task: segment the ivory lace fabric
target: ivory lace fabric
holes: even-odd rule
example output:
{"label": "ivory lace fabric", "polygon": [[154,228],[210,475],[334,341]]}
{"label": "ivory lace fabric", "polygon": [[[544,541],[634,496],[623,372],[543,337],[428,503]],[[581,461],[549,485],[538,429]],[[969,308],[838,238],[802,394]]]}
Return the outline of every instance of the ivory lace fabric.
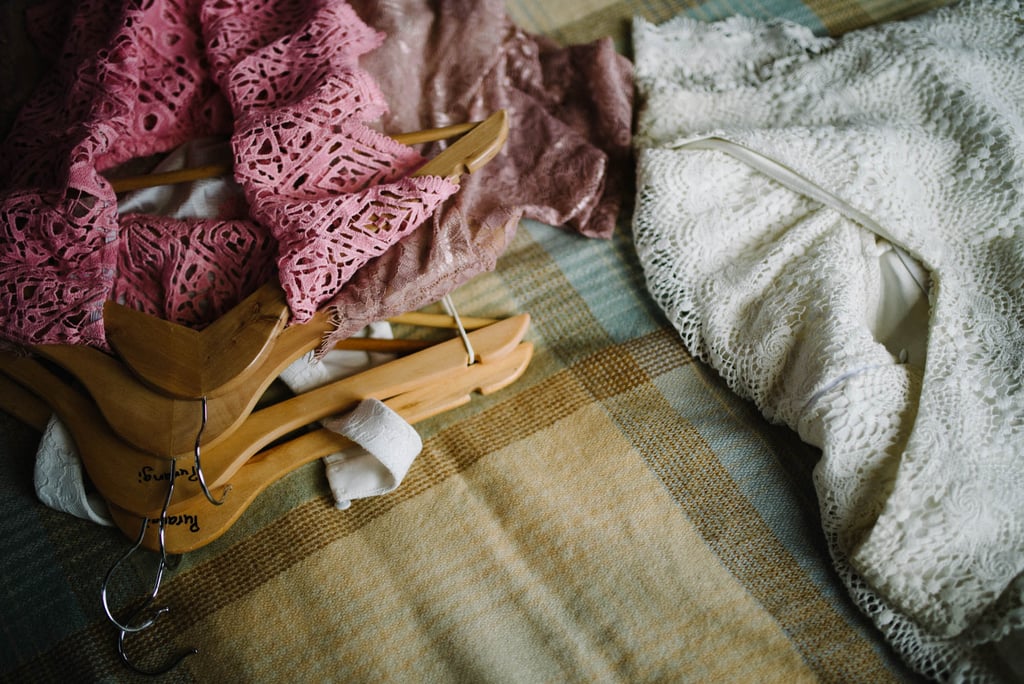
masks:
{"label": "ivory lace fabric", "polygon": [[[588,235],[610,234],[621,188],[609,178],[611,158],[629,154],[631,74],[609,43],[563,49],[533,39],[511,26],[497,2],[388,3],[300,2],[285,0],[85,0],[67,15],[66,36],[52,72],[22,112],[0,151],[0,319],[4,338],[13,343],[78,343],[104,346],[102,303],[112,298],[176,322],[199,327],[214,319],[267,279],[279,278],[297,323],[326,306],[337,311],[336,337],[347,336],[371,321],[432,302],[473,275],[492,267],[522,215],[570,225]],[[227,203],[218,218],[185,220],[141,214],[118,216],[117,200],[103,174],[129,160],[166,152],[194,138],[231,135],[235,174],[245,201]],[[513,131],[504,160],[477,182],[457,186],[445,179],[410,177],[425,156],[384,136],[381,125],[393,123],[406,130],[485,117],[503,105],[511,108]],[[41,30],[61,34],[52,24],[62,13],[58,3],[43,8]],[[544,183],[517,183],[526,174],[546,175]],[[394,88],[381,89],[381,76]],[[436,64],[423,59],[438,52]],[[61,44],[53,35],[44,44]]]}
{"label": "ivory lace fabric", "polygon": [[823,450],[814,474],[823,524],[837,568],[858,604],[914,668],[940,680],[982,680],[999,675],[985,648],[1024,624],[1024,95],[1024,16],[1017,2],[969,2],[901,23],[880,25],[836,39],[818,39],[800,26],[736,18],[710,25],[680,18],[657,27],[638,19],[634,25],[639,114],[636,244],[650,290],[694,354],[716,368],[734,390]]}

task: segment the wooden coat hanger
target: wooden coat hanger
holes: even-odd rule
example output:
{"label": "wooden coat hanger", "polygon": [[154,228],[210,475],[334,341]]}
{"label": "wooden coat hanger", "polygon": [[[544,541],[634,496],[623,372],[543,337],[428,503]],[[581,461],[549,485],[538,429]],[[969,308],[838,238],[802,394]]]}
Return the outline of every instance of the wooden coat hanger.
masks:
{"label": "wooden coat hanger", "polygon": [[[177,554],[193,551],[214,541],[224,534],[267,487],[301,466],[354,446],[350,440],[327,429],[319,428],[262,451],[248,460],[229,478],[230,496],[225,496],[223,505],[213,506],[195,494],[186,502],[168,507],[168,514],[174,522],[165,529],[164,545],[168,553]],[[451,377],[439,386],[426,385],[389,399],[385,403],[412,425],[468,402],[472,393],[490,394],[511,384],[524,373],[532,357],[533,347],[530,342],[521,342],[509,353],[499,359],[467,366],[464,371]],[[129,537],[138,534],[143,518],[112,504],[110,511],[115,524]],[[160,545],[156,521],[152,520],[143,536],[142,547],[156,551]],[[216,494],[224,495],[224,488],[215,489]]]}
{"label": "wooden coat hanger", "polygon": [[[267,283],[201,333],[108,301],[103,310],[107,337],[119,360],[87,346],[37,345],[33,351],[63,366],[85,385],[116,432],[137,448],[165,458],[187,454],[192,450],[202,417],[194,399],[207,396],[207,419],[203,428],[202,446],[210,447],[239,426],[276,376],[299,357],[316,348],[331,328],[329,311],[320,311],[307,323],[282,328],[288,307],[278,283]],[[508,116],[503,110],[472,126],[470,131],[419,169],[415,175],[436,175],[453,178],[480,168],[499,152],[508,134]],[[143,382],[132,382],[132,373]]]}
{"label": "wooden coat hanger", "polygon": [[0,372],[0,407],[11,415],[39,432],[43,432],[46,428],[52,414],[50,407],[34,393],[28,390],[4,374]]}
{"label": "wooden coat hanger", "polygon": [[[421,420],[422,410],[409,403],[414,399],[430,406],[451,407],[456,397],[467,397],[471,389],[486,389],[512,374],[506,357],[518,350],[529,325],[529,314],[521,314],[468,333],[478,361],[469,366],[463,340],[455,338],[326,385],[252,413],[220,443],[203,451],[204,475],[211,488],[226,486],[248,460],[271,442],[313,422],[352,409],[362,398],[385,400],[406,396],[401,402]],[[63,421],[73,436],[85,469],[98,492],[111,504],[141,517],[158,518],[164,505],[169,461],[136,448],[121,438],[106,421],[89,397],[30,357],[0,352],[0,372],[40,396]],[[176,460],[181,477],[170,509],[203,498],[190,453]],[[466,384],[476,385],[467,391]]]}
{"label": "wooden coat hanger", "polygon": [[[231,164],[212,164],[177,170],[122,177],[113,177],[108,180],[114,192],[118,194],[130,191],[165,185],[179,184],[228,175],[232,170]],[[397,142],[409,146],[452,138],[471,131],[483,122],[468,122],[448,126],[404,133],[399,133],[388,136]]]}
{"label": "wooden coat hanger", "polygon": [[[414,417],[464,399],[466,382],[480,389],[505,385],[520,374],[530,358],[520,343],[529,323],[526,314],[485,326],[468,335],[481,360],[468,367],[462,341],[454,339],[254,413],[254,407],[271,382],[295,359],[316,347],[330,328],[325,311],[306,324],[284,327],[288,310],[279,286],[268,283],[204,331],[199,333],[110,303],[105,309],[108,337],[117,357],[86,347],[41,344],[31,350],[71,372],[87,393],[31,357],[0,353],[0,372],[42,397],[70,428],[90,477],[104,499],[130,515],[151,518],[168,510],[163,483],[170,458],[185,464],[204,447],[204,472],[214,488],[226,486],[264,446],[311,422],[342,411],[367,397],[397,401]],[[505,112],[499,112],[479,124],[456,127],[467,134],[422,167],[417,173],[453,178],[480,167],[498,153],[509,131]],[[201,501],[199,484],[183,477],[172,503],[175,510]],[[249,469],[246,491],[259,493],[269,482],[254,485],[256,469]],[[196,398],[202,398],[207,419],[199,423]],[[30,418],[38,424],[41,413],[36,403]],[[298,463],[294,457],[273,459],[273,463]],[[436,130],[422,139],[435,139]]]}

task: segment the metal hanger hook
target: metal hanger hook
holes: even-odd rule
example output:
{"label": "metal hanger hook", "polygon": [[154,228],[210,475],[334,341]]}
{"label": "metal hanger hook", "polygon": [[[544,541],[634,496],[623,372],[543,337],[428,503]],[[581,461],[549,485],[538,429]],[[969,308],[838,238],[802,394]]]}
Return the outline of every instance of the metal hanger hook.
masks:
{"label": "metal hanger hook", "polygon": [[[161,608],[147,621],[139,625],[131,626],[131,619],[127,620],[129,624],[123,624],[114,616],[109,604],[108,593],[109,585],[113,576],[122,563],[135,553],[141,545],[149,522],[149,518],[143,518],[140,531],[136,541],[131,548],[116,561],[107,572],[101,587],[101,602],[107,618],[123,633],[141,631],[151,626],[161,614],[167,612],[167,608]],[[164,561],[161,559],[151,592],[141,607],[133,613],[132,619],[154,601],[159,591],[163,575]]]}
{"label": "metal hanger hook", "polygon": [[208,421],[208,399],[206,395],[201,396],[201,421],[200,428],[196,437],[194,448],[194,458],[196,473],[201,489],[206,499],[211,503],[218,506],[223,504],[226,499],[227,494],[230,490],[230,486],[225,488],[224,493],[219,501],[214,498],[206,482],[204,473],[201,463],[201,438]]}
{"label": "metal hanger hook", "polygon": [[154,670],[146,670],[131,662],[125,650],[125,639],[128,634],[142,631],[152,626],[159,617],[170,610],[166,607],[158,608],[152,617],[138,625],[130,624],[145,610],[149,607],[158,595],[164,573],[169,565],[166,547],[166,526],[167,516],[174,492],[177,468],[177,459],[171,458],[167,492],[164,501],[159,522],[159,558],[157,572],[151,592],[139,608],[132,612],[125,625],[114,617],[110,609],[107,595],[110,580],[117,568],[141,546],[150,522],[150,518],[143,518],[138,538],[131,548],[110,568],[104,580],[101,592],[103,606],[108,618],[118,629],[119,633],[117,650],[122,663],[134,672],[142,675],[153,676],[163,674],[177,667],[185,658],[199,652],[194,648],[183,652],[168,664]]}
{"label": "metal hanger hook", "polygon": [[446,311],[454,320],[459,334],[462,339],[467,352],[468,361],[467,365],[473,365],[476,361],[476,354],[453,300],[450,294],[446,294],[442,299],[442,304]]}
{"label": "metal hanger hook", "polygon": [[[168,612],[166,608],[158,609],[154,616],[140,625],[123,624],[115,618],[109,604],[108,593],[111,580],[118,568],[141,547],[150,521],[150,518],[143,518],[138,536],[132,547],[114,563],[108,571],[101,587],[101,601],[107,617],[121,632],[134,632],[143,630],[151,626],[161,614]],[[154,601],[159,592],[164,573],[168,565],[165,534],[167,514],[174,492],[177,468],[177,458],[170,458],[170,465],[167,492],[165,497],[159,522],[159,561],[153,585],[148,597],[135,614],[140,612]]]}
{"label": "metal hanger hook", "polygon": [[[144,669],[131,661],[128,656],[125,649],[125,643],[126,637],[129,631],[120,629],[118,638],[117,649],[119,657],[123,664],[135,673],[146,676],[156,676],[164,674],[174,669],[186,658],[199,652],[197,648],[193,647],[182,651],[168,663],[155,669],[151,670]],[[129,621],[133,620],[146,607],[144,606],[133,613]],[[161,611],[166,612],[167,608],[162,608]],[[151,619],[148,624],[153,624]]]}

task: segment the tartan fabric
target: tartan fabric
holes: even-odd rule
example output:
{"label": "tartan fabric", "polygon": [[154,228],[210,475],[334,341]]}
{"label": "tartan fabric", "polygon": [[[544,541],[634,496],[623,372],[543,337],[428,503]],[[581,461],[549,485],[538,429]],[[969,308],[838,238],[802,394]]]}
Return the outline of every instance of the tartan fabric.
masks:
{"label": "tartan fabric", "polygon": [[[178,649],[195,646],[201,650],[162,681],[624,681],[882,682],[915,680],[852,605],[832,571],[817,518],[811,471],[818,455],[787,431],[767,424],[751,405],[734,397],[711,370],[689,357],[648,296],[631,246],[628,209],[610,241],[588,240],[526,221],[494,272],[478,277],[453,295],[463,314],[497,316],[529,311],[536,353],[526,375],[510,387],[419,425],[425,448],[399,489],[390,495],[356,502],[347,512],[334,509],[319,463],[308,465],[270,487],[223,538],[186,556],[164,582],[157,603],[171,608],[152,629],[127,639],[128,650],[141,664],[156,664]],[[0,665],[0,679],[12,681],[134,681],[115,657],[116,632],[102,613],[98,591],[107,570],[130,544],[121,534],[51,511],[38,503],[32,490],[32,458],[38,434],[1,413],[3,463],[0,479]],[[628,52],[626,18],[636,13],[661,21],[683,9],[702,19],[747,10],[797,18],[821,32],[839,32],[906,13],[908,2],[709,2],[700,7],[657,0],[579,0],[563,3],[518,0],[508,8],[520,26],[575,43],[611,33]],[[134,555],[112,589],[115,597],[143,596],[151,579],[152,555]]]}

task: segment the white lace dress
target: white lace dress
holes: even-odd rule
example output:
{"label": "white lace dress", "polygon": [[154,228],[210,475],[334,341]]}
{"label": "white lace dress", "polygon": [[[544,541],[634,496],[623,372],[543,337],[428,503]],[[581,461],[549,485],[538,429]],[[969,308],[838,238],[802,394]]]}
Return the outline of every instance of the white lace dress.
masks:
{"label": "white lace dress", "polygon": [[838,569],[856,601],[913,667],[943,681],[993,678],[981,645],[999,641],[1024,623],[1024,72],[1024,15],[1018,2],[985,2],[957,5],[901,23],[883,24],[833,40],[817,38],[800,26],[736,18],[710,25],[681,18],[657,27],[638,19],[633,26],[640,102],[635,242],[651,291],[694,354],[717,369],[736,392],[751,399],[769,419],[788,425],[823,452],[815,473],[823,524]]}

